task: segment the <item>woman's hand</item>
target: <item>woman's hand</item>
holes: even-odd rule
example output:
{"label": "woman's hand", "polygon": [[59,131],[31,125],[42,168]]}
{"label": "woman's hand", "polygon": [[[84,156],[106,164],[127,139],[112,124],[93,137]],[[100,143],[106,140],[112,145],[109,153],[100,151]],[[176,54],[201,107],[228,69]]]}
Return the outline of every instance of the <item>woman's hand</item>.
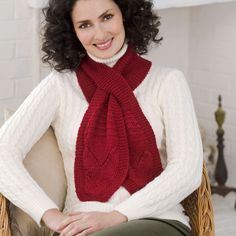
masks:
{"label": "woman's hand", "polygon": [[67,218],[60,224],[58,229],[60,232],[60,236],[86,236],[94,232],[96,232],[112,226],[126,222],[128,221],[127,217],[120,213],[116,211],[112,211],[112,212],[105,213],[99,212],[89,212],[85,213],[77,212],[69,213]]}
{"label": "woman's hand", "polygon": [[43,221],[47,226],[49,228],[55,232],[56,232],[60,233],[61,227],[59,231],[59,224],[60,226],[62,222],[68,218],[69,217],[65,215],[58,210],[56,209],[49,209],[43,214],[42,219]]}

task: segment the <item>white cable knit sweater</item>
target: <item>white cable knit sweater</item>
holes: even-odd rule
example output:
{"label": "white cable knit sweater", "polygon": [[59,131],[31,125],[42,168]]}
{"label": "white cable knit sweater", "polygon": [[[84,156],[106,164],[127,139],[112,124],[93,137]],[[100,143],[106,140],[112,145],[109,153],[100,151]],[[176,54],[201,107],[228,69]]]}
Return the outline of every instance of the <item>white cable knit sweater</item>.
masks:
{"label": "white cable knit sweater", "polygon": [[[30,176],[23,166],[22,161],[31,148],[51,125],[54,129],[60,150],[62,154],[68,183],[65,211],[107,211],[116,210],[127,216],[129,220],[148,217],[178,220],[189,226],[188,217],[184,215],[182,206],[178,203],[196,189],[200,184],[202,173],[202,161],[203,157],[202,146],[197,122],[190,92],[183,74],[176,70],[152,66],[144,81],[133,91],[144,114],[150,123],[154,131],[164,170],[160,175],[132,196],[121,186],[106,203],[96,202],[81,202],[76,196],[73,177],[76,139],[80,124],[88,104],[79,86],[74,72],[59,73],[54,71],[40,82],[10,119],[0,128],[0,192],[16,205],[26,211],[39,225],[43,213],[50,208],[58,208]],[[112,66],[125,53],[127,46],[124,46],[122,50],[113,58],[105,60],[98,59],[91,56],[93,60]]]}

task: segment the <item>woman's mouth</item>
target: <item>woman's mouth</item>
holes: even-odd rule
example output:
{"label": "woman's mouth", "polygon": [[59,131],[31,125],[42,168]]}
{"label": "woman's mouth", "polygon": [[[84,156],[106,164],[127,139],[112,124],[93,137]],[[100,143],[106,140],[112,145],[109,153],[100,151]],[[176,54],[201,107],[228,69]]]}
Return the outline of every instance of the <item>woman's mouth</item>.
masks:
{"label": "woman's mouth", "polygon": [[114,38],[110,39],[101,43],[94,44],[98,49],[102,50],[106,50],[110,48],[112,44],[113,39]]}

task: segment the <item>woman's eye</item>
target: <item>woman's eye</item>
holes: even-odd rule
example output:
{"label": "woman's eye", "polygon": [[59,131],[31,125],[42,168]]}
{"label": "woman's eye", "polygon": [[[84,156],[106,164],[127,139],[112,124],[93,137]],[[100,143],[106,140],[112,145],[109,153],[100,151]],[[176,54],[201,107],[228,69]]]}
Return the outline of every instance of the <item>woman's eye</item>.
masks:
{"label": "woman's eye", "polygon": [[113,16],[112,14],[111,14],[106,15],[104,16],[104,20],[109,20],[114,17]]}
{"label": "woman's eye", "polygon": [[78,27],[81,29],[85,29],[91,26],[90,25],[89,23],[85,23],[83,24],[82,24]]}

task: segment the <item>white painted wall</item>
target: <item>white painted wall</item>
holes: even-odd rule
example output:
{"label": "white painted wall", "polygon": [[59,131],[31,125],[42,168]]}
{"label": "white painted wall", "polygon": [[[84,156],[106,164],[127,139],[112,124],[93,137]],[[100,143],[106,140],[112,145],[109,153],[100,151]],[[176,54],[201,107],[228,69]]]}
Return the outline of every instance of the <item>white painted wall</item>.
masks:
{"label": "white painted wall", "polygon": [[160,34],[163,38],[162,44],[157,47],[152,49],[146,57],[151,60],[154,64],[159,65],[177,68],[184,72],[187,76],[188,72],[189,62],[189,42],[190,26],[191,22],[190,21],[191,17],[190,13],[191,13],[190,8],[178,8],[174,9],[159,10],[158,13],[161,18]]}
{"label": "white painted wall", "polygon": [[[216,127],[213,113],[216,109],[217,105],[217,94],[222,94],[224,107],[227,113],[226,121],[224,126],[225,130],[226,146],[225,152],[227,164],[229,171],[229,184],[236,187],[236,140],[236,31],[236,2],[189,8],[181,8],[161,10],[159,12],[162,18],[162,22],[161,33],[164,38],[162,44],[157,48],[152,50],[147,57],[152,59],[153,63],[167,66],[176,67],[184,72],[189,82],[193,96],[199,122],[207,131],[207,136],[208,142],[215,143],[215,131]],[[6,106],[15,109],[19,106],[24,99],[34,87],[34,81],[32,77],[33,60],[32,51],[33,44],[32,37],[33,14],[32,9],[28,7],[26,0],[0,0],[0,69],[1,73],[0,78],[0,126],[3,122],[2,108]],[[43,77],[49,72],[45,67],[41,67],[41,77]]]}
{"label": "white painted wall", "polygon": [[225,132],[225,156],[229,174],[228,184],[232,186],[236,187],[236,101],[236,13],[236,2],[224,4],[218,4],[202,7],[197,7],[191,10],[190,44],[189,53],[190,57],[189,64],[189,76],[191,88],[194,99],[199,122],[207,131],[207,138],[208,142],[215,143],[216,136],[215,132],[217,127],[215,122],[211,122],[214,120],[214,112],[217,106],[217,98],[220,93],[223,98],[223,106],[226,112],[226,117],[224,126]]}
{"label": "white painted wall", "polygon": [[0,126],[3,122],[3,115],[2,110],[5,105],[15,110],[22,102],[26,95],[33,89],[32,76],[32,63],[31,65],[32,57],[32,10],[28,8],[26,0],[0,0],[0,72]]}

